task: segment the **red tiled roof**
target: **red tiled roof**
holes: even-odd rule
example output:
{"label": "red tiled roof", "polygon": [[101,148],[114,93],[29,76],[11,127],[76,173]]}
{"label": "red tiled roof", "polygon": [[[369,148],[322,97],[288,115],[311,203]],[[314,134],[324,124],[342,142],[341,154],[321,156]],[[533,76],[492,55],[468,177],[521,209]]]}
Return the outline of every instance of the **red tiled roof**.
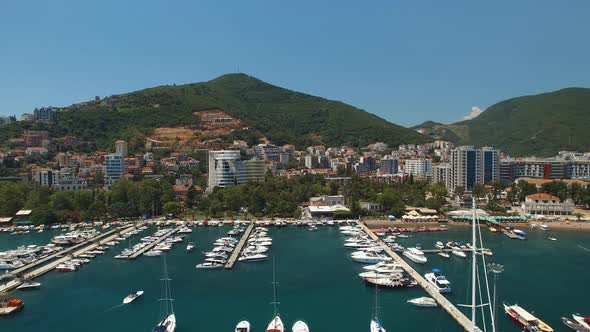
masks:
{"label": "red tiled roof", "polygon": [[527,196],[527,198],[531,199],[546,200],[561,200],[557,197],[546,193],[538,193],[536,194],[532,194]]}

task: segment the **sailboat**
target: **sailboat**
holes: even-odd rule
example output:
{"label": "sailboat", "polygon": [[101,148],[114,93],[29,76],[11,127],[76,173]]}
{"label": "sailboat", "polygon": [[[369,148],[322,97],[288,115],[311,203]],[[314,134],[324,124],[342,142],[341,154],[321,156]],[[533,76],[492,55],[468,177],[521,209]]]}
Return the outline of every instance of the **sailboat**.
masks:
{"label": "sailboat", "polygon": [[166,260],[166,255],[163,255],[164,267],[164,274],[162,280],[164,284],[164,295],[162,299],[160,299],[161,303],[161,313],[164,317],[152,331],[153,332],[174,332],[176,327],[176,318],[174,313],[173,304],[172,305],[173,299],[169,297],[171,296],[170,281],[168,274]]}
{"label": "sailboat", "polygon": [[276,275],[274,259],[273,260],[273,302],[272,302],[274,309],[274,317],[269,324],[267,328],[266,332],[285,332],[284,325],[280,317],[278,310],[278,306],[279,302],[277,302],[276,289],[277,282],[276,281]]}
{"label": "sailboat", "polygon": [[378,318],[378,288],[376,285],[375,290],[375,315],[373,319],[371,320],[370,325],[370,332],[386,332],[386,331],[381,324]]}

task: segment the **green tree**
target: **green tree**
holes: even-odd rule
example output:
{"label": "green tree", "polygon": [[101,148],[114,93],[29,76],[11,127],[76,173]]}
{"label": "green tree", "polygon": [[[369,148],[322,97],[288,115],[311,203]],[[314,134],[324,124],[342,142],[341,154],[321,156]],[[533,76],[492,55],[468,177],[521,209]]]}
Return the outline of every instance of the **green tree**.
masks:
{"label": "green tree", "polygon": [[36,224],[57,223],[59,220],[58,214],[55,211],[55,210],[48,205],[42,205],[34,208],[31,214],[31,221]]}
{"label": "green tree", "polygon": [[181,205],[177,202],[167,202],[167,203],[163,205],[163,210],[164,214],[168,214],[179,215],[181,211]]}
{"label": "green tree", "polygon": [[25,188],[23,185],[5,182],[0,184],[0,216],[12,216],[21,209],[22,209],[25,204],[26,198],[27,200]]}

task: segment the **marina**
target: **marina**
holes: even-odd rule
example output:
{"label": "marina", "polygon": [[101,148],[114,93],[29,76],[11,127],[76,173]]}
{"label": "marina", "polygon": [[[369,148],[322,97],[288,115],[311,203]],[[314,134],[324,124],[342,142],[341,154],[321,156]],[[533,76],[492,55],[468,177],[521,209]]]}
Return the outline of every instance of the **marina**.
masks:
{"label": "marina", "polygon": [[225,269],[232,269],[234,265],[238,258],[238,257],[251,234],[253,229],[254,229],[255,223],[251,222],[248,226],[242,236],[240,240],[234,249],[232,253],[225,266]]}
{"label": "marina", "polygon": [[[77,272],[68,274],[50,272],[39,278],[43,285],[38,291],[15,291],[13,295],[26,303],[24,310],[1,322],[6,331],[36,331],[43,328],[73,331],[83,328],[89,331],[102,331],[93,325],[111,329],[150,330],[159,318],[157,299],[160,295],[158,281],[161,277],[162,258],[137,260],[133,262],[111,259],[126,243],[122,242]],[[340,330],[345,331],[366,330],[374,301],[374,290],[354,277],[365,270],[349,257],[349,251],[342,248],[343,238],[336,227],[320,226],[312,232],[303,227],[270,227],[267,233],[277,242],[272,246],[280,283],[281,318],[289,329],[297,319],[304,318],[312,329],[320,331]],[[529,241],[514,241],[499,234],[487,233],[485,245],[495,253],[489,258],[506,265],[506,270],[498,280],[498,299],[512,303],[516,302],[533,311],[550,326],[562,331],[560,317],[572,312],[584,311],[587,272],[583,267],[590,257],[586,251],[577,246],[590,247],[585,235],[574,232],[551,231],[560,241],[547,241],[541,230],[529,233]],[[204,329],[231,331],[241,319],[248,318],[253,331],[265,328],[272,314],[270,285],[272,272],[272,260],[249,264],[235,264],[231,274],[224,270],[198,270],[193,267],[201,258],[186,252],[184,246],[176,246],[167,255],[170,276],[173,280],[174,307],[179,330],[191,330],[198,326]],[[419,287],[402,289],[383,289],[379,295],[381,324],[389,330],[412,330],[459,331],[464,330],[443,309],[423,308],[406,303],[411,299],[430,295]],[[453,292],[444,295],[452,304],[465,303],[467,280],[468,259],[446,259],[433,254],[424,265],[408,262],[421,276],[436,267],[440,268],[453,284]],[[397,243],[409,248],[419,241],[424,248],[435,248],[435,243],[469,239],[469,230],[463,227],[453,227],[447,232],[424,233],[413,237],[396,239]],[[186,239],[202,246],[226,235],[230,226],[220,227],[195,227]],[[553,282],[553,276],[540,273],[541,260],[571,272],[560,277],[567,284],[579,284],[580,292],[573,294]],[[145,292],[142,299],[122,308],[116,307],[126,295],[139,289]],[[509,332],[521,331],[502,311],[497,314],[501,330]],[[564,266],[560,255],[566,255],[573,266]],[[560,309],[544,300],[547,296],[560,305]],[[66,303],[71,297],[89,300]],[[53,308],[55,300],[63,303],[62,308]],[[72,316],[67,327],[60,323]],[[534,281],[527,277],[528,273],[536,274]],[[521,257],[539,257],[534,259],[523,261]],[[43,319],[47,325],[38,325]],[[11,239],[7,235],[0,240]],[[151,226],[149,233],[157,228]]]}
{"label": "marina", "polygon": [[154,241],[151,242],[147,245],[143,247],[136,251],[127,258],[129,259],[134,259],[143,254],[149,251],[153,248],[155,247],[167,238],[179,231],[183,226],[181,225],[171,230],[158,238]]}

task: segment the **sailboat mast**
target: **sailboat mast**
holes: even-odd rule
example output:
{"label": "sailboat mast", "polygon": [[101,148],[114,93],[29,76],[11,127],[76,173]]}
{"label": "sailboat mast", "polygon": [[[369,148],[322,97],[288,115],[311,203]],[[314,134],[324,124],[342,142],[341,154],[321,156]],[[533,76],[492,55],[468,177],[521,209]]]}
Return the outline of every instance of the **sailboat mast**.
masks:
{"label": "sailboat mast", "polygon": [[278,311],[276,293],[276,274],[275,261],[273,256],[273,300],[274,314],[275,318],[278,314]]}
{"label": "sailboat mast", "polygon": [[475,196],[472,196],[472,247],[473,245],[472,254],[472,308],[471,319],[473,327],[473,331],[476,331],[476,311],[477,307],[476,302],[476,281],[477,277],[476,258],[477,242],[476,235],[476,201]]}

